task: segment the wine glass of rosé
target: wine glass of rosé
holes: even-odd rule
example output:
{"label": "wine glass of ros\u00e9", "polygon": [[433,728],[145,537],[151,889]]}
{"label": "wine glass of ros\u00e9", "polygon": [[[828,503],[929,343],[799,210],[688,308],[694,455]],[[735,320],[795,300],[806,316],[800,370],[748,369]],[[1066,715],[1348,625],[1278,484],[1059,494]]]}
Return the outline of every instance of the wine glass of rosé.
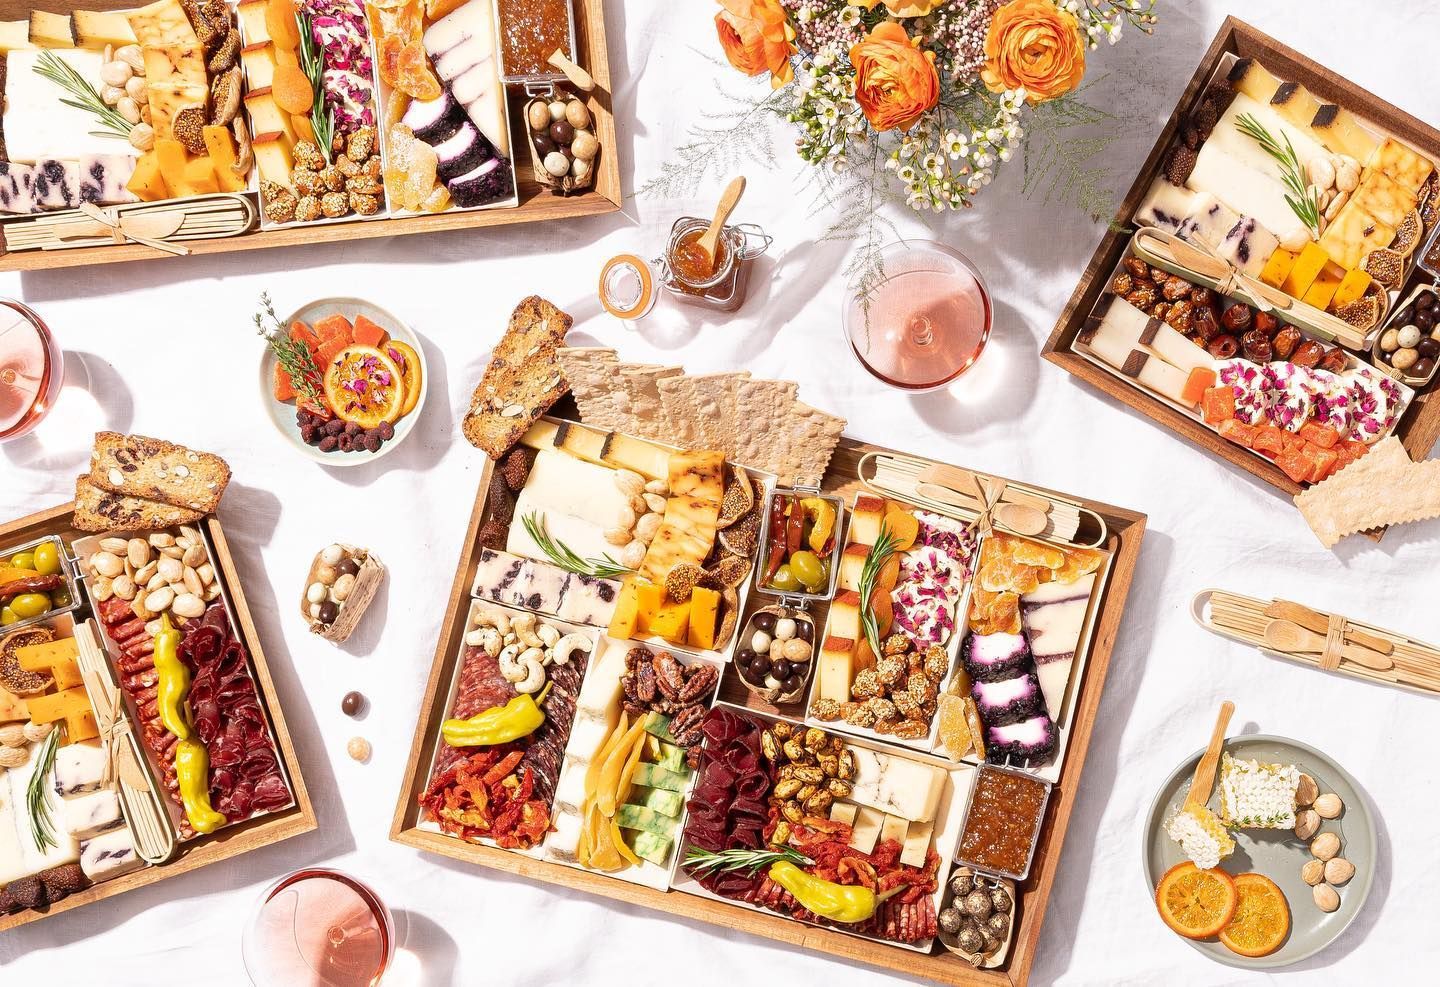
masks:
{"label": "wine glass of ros\u00e9", "polygon": [[50,330],[34,311],[17,301],[0,297],[0,442],[18,438],[30,432],[49,413],[64,382],[63,353]]}
{"label": "wine glass of ros\u00e9", "polygon": [[868,373],[890,386],[915,393],[933,391],[953,383],[975,364],[984,349],[992,328],[993,312],[989,292],[979,271],[967,257],[951,247],[928,240],[900,240],[881,249],[882,276],[868,291],[855,290],[847,297],[842,314],[842,328],[851,353]]}
{"label": "wine glass of ros\u00e9", "polygon": [[309,868],[285,876],[264,891],[242,935],[242,960],[254,987],[373,987],[379,985],[395,954],[395,924],[390,910],[372,889],[353,877],[332,869]]}

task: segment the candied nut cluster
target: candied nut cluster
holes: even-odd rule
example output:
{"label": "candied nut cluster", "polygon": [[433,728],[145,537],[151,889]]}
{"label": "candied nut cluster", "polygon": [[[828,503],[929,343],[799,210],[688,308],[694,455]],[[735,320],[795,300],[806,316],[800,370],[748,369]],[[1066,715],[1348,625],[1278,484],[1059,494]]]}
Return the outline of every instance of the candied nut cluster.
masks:
{"label": "candied nut cluster", "polygon": [[835,798],[845,798],[852,794],[856,767],[854,755],[840,738],[813,727],[807,729],[781,720],[761,734],[761,748],[765,758],[775,766],[777,780],[770,794],[769,804],[778,810],[780,817],[770,838],[771,845],[782,846],[788,843],[794,825],[800,824],[812,827],[827,825],[830,808]]}
{"label": "candied nut cluster", "polygon": [[375,127],[367,126],[343,137],[337,135],[333,143],[333,160],[327,163],[321,149],[312,141],[297,141],[293,150],[294,165],[290,177],[290,187],[271,181],[261,181],[263,210],[267,218],[276,223],[313,221],[322,218],[340,218],[351,215],[370,216],[378,214],[383,206],[383,188],[380,181],[382,167]]}
{"label": "candied nut cluster", "polygon": [[621,678],[624,710],[634,718],[655,712],[672,717],[668,728],[677,745],[687,750],[687,759],[694,765],[703,742],[701,728],[706,712],[706,703],[718,680],[718,671],[714,666],[701,662],[685,665],[667,651],[652,652],[645,647],[636,647],[626,653],[625,672]]}
{"label": "candied nut cluster", "polygon": [[921,739],[927,736],[936,711],[939,688],[949,670],[949,657],[943,646],[933,645],[922,652],[914,650],[913,643],[906,635],[897,633],[889,636],[882,644],[883,655],[873,665],[857,672],[850,688],[851,701],[841,703],[821,699],[812,704],[811,715],[826,722],[842,720],[850,725],[907,740]]}

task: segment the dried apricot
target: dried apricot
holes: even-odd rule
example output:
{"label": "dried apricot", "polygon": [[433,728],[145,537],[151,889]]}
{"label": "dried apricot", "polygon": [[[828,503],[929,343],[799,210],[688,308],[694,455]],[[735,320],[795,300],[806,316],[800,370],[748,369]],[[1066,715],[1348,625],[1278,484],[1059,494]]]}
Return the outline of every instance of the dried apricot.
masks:
{"label": "dried apricot", "polygon": [[298,25],[293,0],[268,0],[264,20],[271,40],[277,50],[293,51],[297,48],[299,41]]}
{"label": "dried apricot", "polygon": [[907,551],[914,545],[919,531],[919,520],[907,509],[893,504],[886,513],[882,522],[883,526],[895,540],[897,551]]}
{"label": "dried apricot", "polygon": [[272,98],[279,108],[290,114],[304,114],[309,112],[313,104],[313,88],[309,79],[299,67],[286,64],[277,64],[272,77]]}

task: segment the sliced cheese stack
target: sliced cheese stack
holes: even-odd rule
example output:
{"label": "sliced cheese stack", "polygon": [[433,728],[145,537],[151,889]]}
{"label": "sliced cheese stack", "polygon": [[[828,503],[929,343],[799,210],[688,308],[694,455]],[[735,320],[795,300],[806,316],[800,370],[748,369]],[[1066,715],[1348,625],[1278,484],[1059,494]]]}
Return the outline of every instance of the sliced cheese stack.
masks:
{"label": "sliced cheese stack", "polygon": [[601,558],[615,547],[605,540],[604,531],[615,526],[623,511],[631,511],[629,500],[617,487],[609,469],[586,462],[562,452],[551,449],[540,451],[517,501],[505,548],[510,554],[543,560],[547,555],[525,529],[523,518],[532,512],[543,515],[544,526],[553,540],[562,542],[582,558]]}
{"label": "sliced cheese stack", "polygon": [[482,205],[509,197],[512,191],[510,168],[493,143],[469,118],[448,85],[437,99],[428,101],[412,100],[400,121],[410,128],[416,137],[434,149],[437,157],[437,177],[448,189],[455,204],[463,208]]}
{"label": "sliced cheese stack", "polygon": [[1206,351],[1158,319],[1153,319],[1123,299],[1116,297],[1100,323],[1088,327],[1079,338],[1098,358],[1126,376],[1133,378],[1152,390],[1186,407],[1196,407],[1205,388],[1214,383],[1213,359]]}
{"label": "sliced cheese stack", "polygon": [[141,867],[144,863],[136,852],[113,782],[106,783],[107,755],[100,744],[85,743],[65,745],[57,751],[54,772],[54,792],[63,799],[64,828],[71,838],[80,841],[80,862],[85,875],[96,882],[116,877]]}
{"label": "sliced cheese stack", "polygon": [[437,75],[444,82],[474,124],[503,158],[509,158],[509,137],[505,119],[504,91],[500,81],[494,15],[491,4],[482,0],[472,0],[434,23],[423,34],[423,45],[433,61]]}
{"label": "sliced cheese stack", "polygon": [[1095,574],[1091,573],[1071,583],[1053,582],[1042,584],[1036,591],[1021,595],[1021,615],[1028,637],[1047,711],[1052,719],[1059,721],[1075,657],[1095,580]]}
{"label": "sliced cheese stack", "polygon": [[51,842],[42,852],[29,812],[27,796],[31,780],[37,769],[43,743],[29,744],[25,763],[0,773],[0,887],[17,879],[37,874],[50,868],[77,861],[80,855],[79,843],[61,827],[63,807],[62,800],[55,792],[53,782],[41,781],[41,796],[49,813]]}
{"label": "sliced cheese stack", "polygon": [[1228,232],[1240,221],[1241,217],[1213,195],[1174,185],[1162,176],[1156,179],[1136,215],[1137,223],[1170,231],[1187,240],[1200,243],[1213,249],[1218,248]]}

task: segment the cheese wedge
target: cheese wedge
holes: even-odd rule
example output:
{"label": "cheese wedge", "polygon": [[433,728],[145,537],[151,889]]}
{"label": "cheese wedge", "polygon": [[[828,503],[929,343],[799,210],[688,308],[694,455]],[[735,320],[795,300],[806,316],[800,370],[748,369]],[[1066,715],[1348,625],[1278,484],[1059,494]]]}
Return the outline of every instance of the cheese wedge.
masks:
{"label": "cheese wedge", "polygon": [[143,45],[163,46],[170,45],[197,45],[199,40],[179,0],[159,0],[149,5],[130,12],[126,16],[137,42]]}
{"label": "cheese wedge", "polygon": [[106,44],[118,47],[137,43],[137,39],[124,13],[115,11],[76,11],[73,15],[74,30],[79,45],[90,48],[103,48]]}

